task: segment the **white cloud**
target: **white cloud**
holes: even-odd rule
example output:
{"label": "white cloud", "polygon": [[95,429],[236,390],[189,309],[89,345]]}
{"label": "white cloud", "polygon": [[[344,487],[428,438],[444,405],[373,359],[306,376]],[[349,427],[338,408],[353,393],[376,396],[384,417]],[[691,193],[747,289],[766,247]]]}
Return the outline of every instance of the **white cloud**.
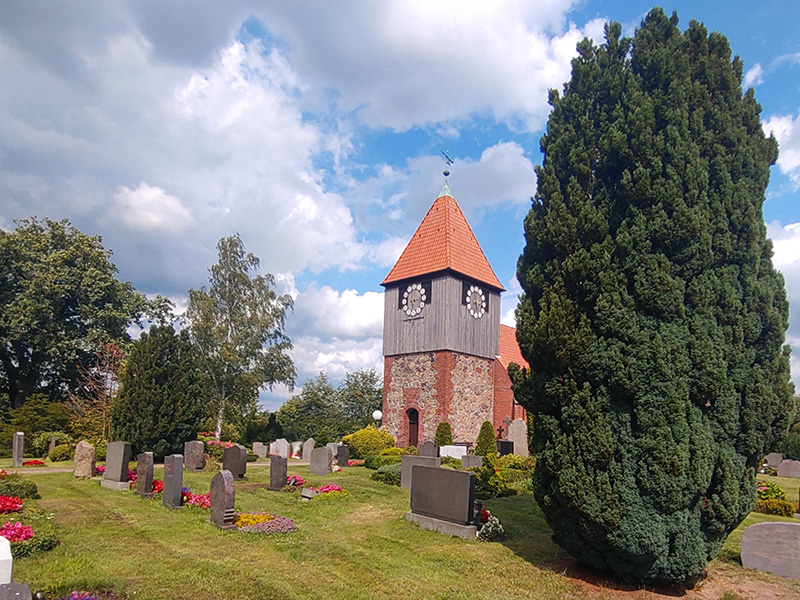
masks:
{"label": "white cloud", "polygon": [[501,294],[501,323],[512,327],[516,327],[516,308],[519,302],[519,296],[525,292],[514,275],[505,285],[506,291]]}
{"label": "white cloud", "polygon": [[381,338],[369,338],[365,340],[342,340],[336,339],[330,340],[313,337],[304,337],[294,341],[293,357],[298,373],[298,381],[303,381],[316,375],[320,372],[325,372],[333,382],[339,382],[346,374],[362,369],[374,369],[381,375],[383,371],[382,342]]}
{"label": "white cloud", "polygon": [[764,71],[760,63],[756,63],[754,66],[749,69],[745,75],[743,84],[745,88],[750,88],[756,85],[763,83],[764,79]]}
{"label": "white cloud", "polygon": [[298,331],[305,336],[310,335],[325,338],[360,340],[382,336],[384,301],[383,292],[366,292],[360,295],[356,290],[346,289],[340,292],[327,286],[318,287],[311,285],[295,300],[295,313],[292,323],[292,331]]}
{"label": "white cloud", "polygon": [[774,116],[762,123],[763,129],[767,135],[773,132],[779,144],[779,156],[777,162],[779,169],[791,179],[795,188],[800,187],[800,112],[795,120],[791,115]]}
{"label": "white cloud", "polygon": [[790,315],[793,319],[786,336],[787,343],[792,347],[792,378],[799,393],[800,391],[800,321],[796,318],[800,313],[800,223],[794,223],[783,226],[775,221],[767,226],[769,238],[772,240],[774,249],[773,264],[784,276],[787,295],[790,305]]}
{"label": "white cloud", "polygon": [[143,181],[135,191],[123,186],[118,193],[113,196],[113,219],[121,218],[131,229],[146,231],[158,230],[169,233],[178,233],[195,222],[190,212],[177,197],[167,194],[164,189],[150,186]]}

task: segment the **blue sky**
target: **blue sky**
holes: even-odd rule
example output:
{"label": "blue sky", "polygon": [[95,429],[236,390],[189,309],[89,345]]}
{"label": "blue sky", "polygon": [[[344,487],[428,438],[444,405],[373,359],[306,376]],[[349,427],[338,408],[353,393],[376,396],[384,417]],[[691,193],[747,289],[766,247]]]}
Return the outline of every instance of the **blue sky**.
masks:
{"label": "blue sky", "polygon": [[[68,219],[84,233],[101,235],[122,277],[147,294],[166,294],[183,310],[187,291],[206,282],[218,238],[239,231],[247,247],[295,298],[295,312],[288,320],[299,384],[323,370],[335,381],[359,367],[381,369],[382,289],[379,285],[441,188],[444,149],[455,159],[449,184],[506,291],[503,297],[503,321],[512,324],[518,288],[513,275],[523,242],[522,221],[537,187],[533,167],[541,162],[539,142],[548,115],[547,92],[568,80],[576,43],[586,35],[601,42],[604,22],[615,19],[630,34],[653,5],[635,1],[419,2],[210,2],[0,3],[0,227],[13,230],[13,220],[34,215]],[[800,14],[794,1],[675,2],[663,8],[678,11],[683,30],[693,18],[726,35],[745,66],[745,87],[754,87],[766,131],[774,131],[782,149],[764,203],[764,217],[775,246],[775,264],[785,275],[793,314],[787,341],[794,347],[793,378],[800,385]],[[290,393],[278,388],[262,398],[273,411]]]}

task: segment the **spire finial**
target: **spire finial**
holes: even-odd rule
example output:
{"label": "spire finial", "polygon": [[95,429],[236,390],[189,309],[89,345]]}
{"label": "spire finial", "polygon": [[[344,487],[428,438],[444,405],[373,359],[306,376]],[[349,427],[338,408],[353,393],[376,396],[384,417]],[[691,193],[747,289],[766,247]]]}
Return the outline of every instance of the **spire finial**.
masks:
{"label": "spire finial", "polygon": [[450,174],[449,167],[454,162],[449,156],[447,152],[448,151],[442,151],[442,155],[444,156],[446,164],[445,170],[442,172],[446,179]]}

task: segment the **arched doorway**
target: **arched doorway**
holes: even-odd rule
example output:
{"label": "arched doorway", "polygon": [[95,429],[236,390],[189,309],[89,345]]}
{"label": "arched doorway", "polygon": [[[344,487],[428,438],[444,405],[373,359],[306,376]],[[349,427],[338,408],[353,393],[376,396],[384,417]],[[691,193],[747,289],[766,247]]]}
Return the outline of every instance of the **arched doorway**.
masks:
{"label": "arched doorway", "polygon": [[408,422],[408,446],[418,446],[418,437],[419,415],[418,410],[411,408],[406,411]]}

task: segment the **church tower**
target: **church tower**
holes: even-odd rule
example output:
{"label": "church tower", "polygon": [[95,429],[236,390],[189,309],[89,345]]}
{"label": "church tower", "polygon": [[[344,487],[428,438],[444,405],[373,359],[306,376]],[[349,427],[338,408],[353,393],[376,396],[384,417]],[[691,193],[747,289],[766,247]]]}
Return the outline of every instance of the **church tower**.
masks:
{"label": "church tower", "polygon": [[385,303],[383,349],[384,358],[383,425],[396,438],[398,446],[418,445],[433,438],[439,422],[450,421],[455,441],[475,441],[483,421],[495,422],[495,383],[500,341],[500,293],[504,291],[446,183],[395,265],[382,283],[385,288]]}

